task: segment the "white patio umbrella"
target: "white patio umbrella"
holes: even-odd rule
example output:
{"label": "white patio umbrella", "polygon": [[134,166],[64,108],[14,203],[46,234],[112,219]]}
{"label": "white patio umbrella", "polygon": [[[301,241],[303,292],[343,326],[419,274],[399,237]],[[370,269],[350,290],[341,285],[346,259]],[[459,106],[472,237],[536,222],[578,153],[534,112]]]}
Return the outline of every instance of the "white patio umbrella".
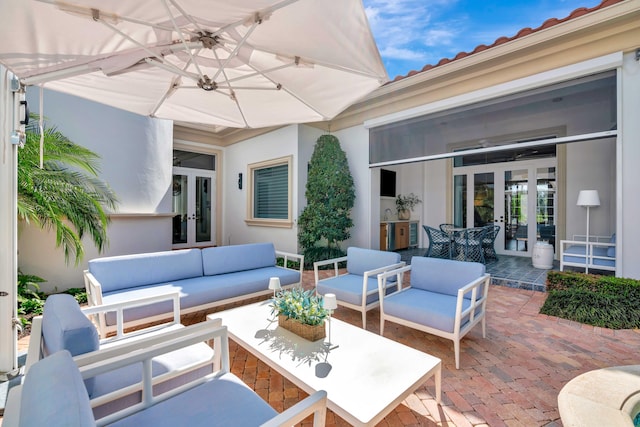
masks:
{"label": "white patio umbrella", "polygon": [[0,62],[28,85],[45,83],[47,88],[79,96],[143,115],[180,121],[244,128],[328,120],[385,82],[388,78],[369,28],[361,0],[146,0],[127,1],[107,0],[1,0],[0,5]]}
{"label": "white patio umbrella", "polygon": [[[0,63],[27,85],[39,85],[147,116],[227,127],[261,127],[328,120],[388,80],[369,27],[361,0],[67,0],[1,0],[0,5]],[[16,242],[15,203],[15,150],[10,137],[16,126],[13,122],[11,85],[0,66],[2,74],[0,105],[0,246],[0,372],[11,370],[16,358],[15,332],[10,325],[15,313]]]}

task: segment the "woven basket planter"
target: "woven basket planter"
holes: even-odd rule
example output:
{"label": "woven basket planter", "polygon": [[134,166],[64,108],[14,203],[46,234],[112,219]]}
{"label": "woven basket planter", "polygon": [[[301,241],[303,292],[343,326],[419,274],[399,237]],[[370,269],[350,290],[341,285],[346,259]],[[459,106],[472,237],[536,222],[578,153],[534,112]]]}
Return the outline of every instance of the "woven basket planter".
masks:
{"label": "woven basket planter", "polygon": [[325,327],[324,323],[320,325],[309,325],[301,323],[296,320],[283,315],[278,315],[278,322],[279,326],[284,328],[305,339],[311,341],[316,341],[326,337]]}

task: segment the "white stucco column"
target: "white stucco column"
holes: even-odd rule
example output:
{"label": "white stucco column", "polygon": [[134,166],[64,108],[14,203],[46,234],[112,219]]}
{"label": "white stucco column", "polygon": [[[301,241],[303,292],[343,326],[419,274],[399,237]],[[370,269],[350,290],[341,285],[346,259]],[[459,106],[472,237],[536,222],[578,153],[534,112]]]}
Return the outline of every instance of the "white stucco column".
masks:
{"label": "white stucco column", "polygon": [[17,212],[16,208],[17,198],[17,146],[12,143],[11,135],[15,128],[14,117],[14,96],[19,97],[11,89],[11,74],[4,67],[0,66],[0,372],[9,372],[17,368],[17,333],[13,323],[17,310]]}

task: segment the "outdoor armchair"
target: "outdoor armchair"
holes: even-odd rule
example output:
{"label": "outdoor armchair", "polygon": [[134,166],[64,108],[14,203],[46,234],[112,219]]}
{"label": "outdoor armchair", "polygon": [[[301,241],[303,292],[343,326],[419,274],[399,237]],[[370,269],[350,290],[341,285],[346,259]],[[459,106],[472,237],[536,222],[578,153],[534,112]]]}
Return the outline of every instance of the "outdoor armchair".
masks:
{"label": "outdoor armchair", "polygon": [[[454,341],[455,366],[459,370],[460,362],[460,341],[477,323],[482,323],[482,335],[486,338],[486,306],[490,280],[490,275],[485,273],[485,266],[480,263],[457,261],[414,256],[411,261],[411,265],[383,273],[378,276],[380,299],[380,335],[384,334],[385,321],[390,321]],[[406,272],[410,272],[410,287],[403,286],[403,277]],[[389,279],[393,279],[394,290],[389,294]]]}
{"label": "outdoor armchair", "polygon": [[[67,350],[75,357],[107,350],[125,352],[137,348],[138,343],[156,337],[162,340],[182,331],[185,327],[180,324],[179,297],[177,292],[114,304],[82,308],[71,295],[63,294],[50,295],[45,302],[44,314],[33,319],[25,370],[27,374],[32,366],[40,360],[61,350]],[[201,377],[212,372],[216,363],[214,349],[203,343],[198,343],[154,358],[151,363],[154,391],[163,392],[179,386],[193,379]],[[139,402],[141,398],[139,379],[142,375],[142,366],[134,365],[101,375],[86,381],[87,392],[92,399],[94,415],[99,418],[108,414]],[[125,333],[123,326],[124,311],[138,309],[150,304],[166,304],[173,305],[173,319],[164,323]],[[111,312],[117,320],[116,335],[105,338],[101,338],[95,325],[88,316],[95,316]],[[103,402],[103,396],[117,389],[128,389],[128,393],[124,394],[117,399]]]}
{"label": "outdoor armchair", "polygon": [[[378,289],[377,274],[400,267],[404,265],[399,253],[352,247],[348,247],[347,256],[321,261],[314,262],[314,268],[316,292],[321,295],[329,293],[335,294],[338,304],[361,312],[363,326],[366,330],[366,312],[378,306]],[[327,278],[319,279],[319,267],[332,264],[334,275]],[[340,262],[346,262],[346,273],[339,274],[339,266]]]}
{"label": "outdoor armchair", "polygon": [[[326,392],[318,391],[280,414],[230,371],[227,328],[210,321],[186,327],[167,339],[159,340],[157,336],[141,341],[126,353],[110,350],[105,350],[73,359],[68,351],[64,350],[55,353],[35,363],[25,377],[23,384],[10,390],[3,427],[34,427],[38,426],[63,427],[98,426],[106,425],[139,427],[144,426],[162,427],[167,426],[288,426],[296,424],[313,414],[314,427],[324,426],[326,414]],[[144,398],[137,404],[96,420],[91,409],[91,401],[87,394],[84,382],[91,378],[115,372],[126,366],[139,365],[149,367],[153,359],[203,342],[213,338],[216,352],[220,353],[221,364],[214,372],[198,377],[181,387],[158,395],[154,394],[150,369],[143,369],[144,378],[139,382]],[[116,390],[104,399],[117,398],[124,390]]]}

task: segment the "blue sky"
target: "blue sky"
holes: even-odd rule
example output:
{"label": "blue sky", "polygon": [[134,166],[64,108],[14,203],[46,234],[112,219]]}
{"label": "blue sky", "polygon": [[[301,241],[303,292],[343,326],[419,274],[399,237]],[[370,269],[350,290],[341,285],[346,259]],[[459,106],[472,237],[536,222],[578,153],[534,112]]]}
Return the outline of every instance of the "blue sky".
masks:
{"label": "blue sky", "polygon": [[528,27],[536,28],[549,18],[563,18],[579,7],[593,7],[599,4],[602,0],[363,0],[372,30],[390,79],[400,75],[405,75],[412,70],[420,70],[425,64],[435,64],[442,58],[451,58],[461,51],[472,51],[477,45],[484,44],[489,45],[502,36],[513,37],[520,29]]}

